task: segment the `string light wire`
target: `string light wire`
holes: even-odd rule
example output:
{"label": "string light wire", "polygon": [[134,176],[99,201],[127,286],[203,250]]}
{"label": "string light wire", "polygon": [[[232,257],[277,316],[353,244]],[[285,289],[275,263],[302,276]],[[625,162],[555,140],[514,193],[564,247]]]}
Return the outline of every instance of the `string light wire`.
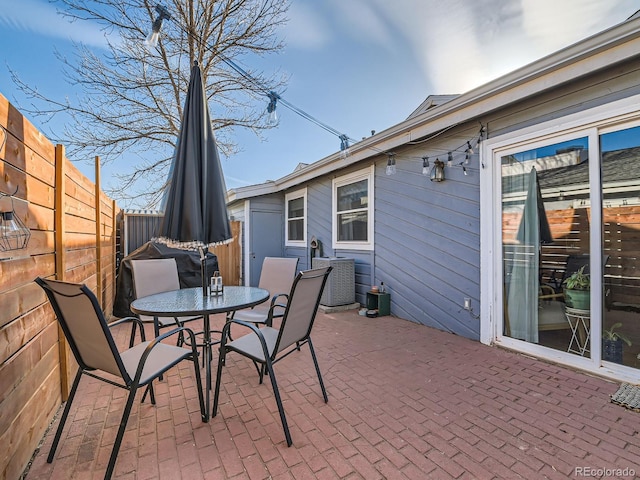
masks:
{"label": "string light wire", "polygon": [[[269,100],[267,111],[274,118],[278,103],[310,122],[339,138],[341,143],[340,148],[344,157],[348,152],[350,143],[358,143],[352,138],[318,119],[312,115],[288,101],[279,94],[271,90],[231,59],[227,58],[224,54],[218,53],[217,55],[220,60],[264,94]],[[463,152],[465,156],[465,160],[459,164],[463,169],[464,175],[468,174],[465,165],[469,164],[469,156],[473,154],[473,148],[470,140],[477,140],[476,146],[480,145],[484,132],[484,126],[481,124],[479,133],[456,148],[452,149],[432,149],[448,153],[448,163],[450,168],[453,164],[453,155]],[[212,52],[214,47],[207,45],[199,35],[185,28],[171,17],[165,7],[158,5],[156,9],[164,19],[173,21],[182,32],[194,39],[207,50]],[[388,163],[392,161],[391,170],[395,173],[396,156],[402,159],[419,160],[428,165],[428,157],[423,156],[419,157],[406,156],[369,146],[367,148],[379,154],[385,154],[389,156]],[[426,138],[416,141],[407,142],[408,145],[418,145],[437,138],[459,124],[453,124]],[[157,19],[154,23],[154,29],[157,22]]]}

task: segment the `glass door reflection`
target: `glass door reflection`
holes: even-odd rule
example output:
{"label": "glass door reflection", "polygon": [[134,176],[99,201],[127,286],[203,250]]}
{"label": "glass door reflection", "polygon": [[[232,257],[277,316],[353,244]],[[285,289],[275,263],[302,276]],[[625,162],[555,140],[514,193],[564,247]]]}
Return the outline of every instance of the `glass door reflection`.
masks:
{"label": "glass door reflection", "polygon": [[606,262],[604,270],[604,297],[602,360],[640,369],[640,154],[640,127],[633,127],[600,135],[603,200],[602,205],[603,222],[602,231],[604,251]]}

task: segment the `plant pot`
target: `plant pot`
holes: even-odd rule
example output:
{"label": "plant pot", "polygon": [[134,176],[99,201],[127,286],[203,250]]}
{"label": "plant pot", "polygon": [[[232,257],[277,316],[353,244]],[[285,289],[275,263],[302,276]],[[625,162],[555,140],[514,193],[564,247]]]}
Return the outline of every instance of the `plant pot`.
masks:
{"label": "plant pot", "polygon": [[590,290],[581,290],[565,289],[565,300],[566,306],[571,308],[583,310],[590,310]]}
{"label": "plant pot", "polygon": [[621,339],[613,340],[607,339],[603,339],[603,347],[602,358],[603,360],[621,364],[623,363],[623,342]]}

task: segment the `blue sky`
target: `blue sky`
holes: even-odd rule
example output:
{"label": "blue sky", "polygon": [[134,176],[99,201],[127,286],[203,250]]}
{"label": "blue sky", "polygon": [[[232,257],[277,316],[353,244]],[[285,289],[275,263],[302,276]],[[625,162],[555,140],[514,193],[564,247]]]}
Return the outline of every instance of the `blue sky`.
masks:
{"label": "blue sky", "polygon": [[[287,101],[355,140],[388,128],[405,119],[428,95],[462,93],[625,20],[640,8],[639,0],[322,0],[292,0],[288,24],[281,31],[286,47],[283,53],[254,61],[266,71],[280,71],[290,76],[289,87],[281,94]],[[5,68],[0,68],[0,92],[18,107],[28,104],[13,83],[6,67],[18,73],[22,79],[49,96],[59,99],[75,94],[72,86],[65,83],[53,51],[72,54],[72,41],[80,41],[100,49],[104,42],[103,34],[97,26],[84,23],[68,24],[46,0],[0,0],[0,58]],[[291,172],[299,162],[312,163],[339,150],[340,143],[337,138],[285,108],[279,107],[279,127],[264,133],[264,142],[249,132],[238,132],[236,138],[241,151],[232,157],[221,159],[227,186],[233,188],[279,178]],[[110,175],[112,171],[125,171],[135,159],[123,159],[103,167],[102,179],[104,186],[117,187]],[[72,159],[84,174],[93,179],[93,165],[79,159]],[[55,118],[46,127],[58,131]],[[43,128],[41,120],[29,118],[38,127]],[[243,58],[244,65],[252,58]]]}

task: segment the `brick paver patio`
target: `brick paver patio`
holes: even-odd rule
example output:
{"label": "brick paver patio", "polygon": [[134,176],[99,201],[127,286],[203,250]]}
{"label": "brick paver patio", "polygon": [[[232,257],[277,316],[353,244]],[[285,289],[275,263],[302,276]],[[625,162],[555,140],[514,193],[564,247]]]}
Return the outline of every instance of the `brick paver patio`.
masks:
{"label": "brick paver patio", "polygon": [[[369,319],[353,311],[330,314],[319,313],[313,336],[330,403],[324,404],[307,347],[274,366],[293,438],[293,447],[287,448],[269,381],[260,386],[254,366],[239,356],[230,355],[223,374],[220,411],[208,424],[201,421],[192,372],[188,363],[174,369],[156,388],[157,405],[135,403],[116,466],[115,478],[134,479],[407,479],[579,478],[603,473],[611,478],[632,478],[640,474],[640,414],[610,403],[608,398],[618,389],[618,384],[392,317]],[[27,475],[27,480],[102,479],[127,392],[94,380],[84,379],[52,465],[45,462],[57,422],[52,425]]]}

